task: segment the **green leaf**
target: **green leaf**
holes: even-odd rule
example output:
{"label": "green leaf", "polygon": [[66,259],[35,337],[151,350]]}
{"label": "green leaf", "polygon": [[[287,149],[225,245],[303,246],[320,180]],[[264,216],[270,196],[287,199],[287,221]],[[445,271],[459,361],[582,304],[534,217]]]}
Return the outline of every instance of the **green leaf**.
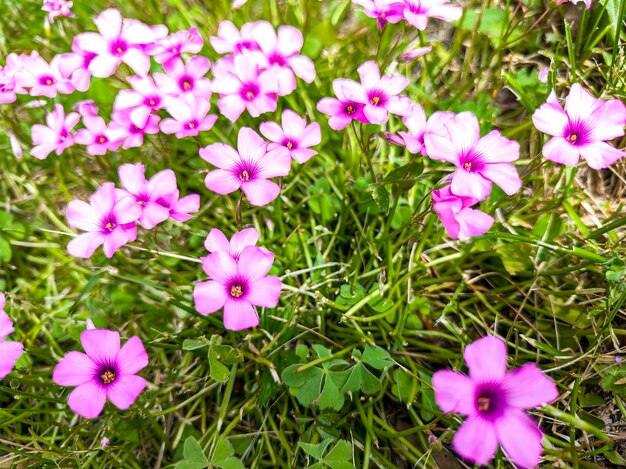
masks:
{"label": "green leaf", "polygon": [[0,237],[0,263],[6,264],[7,263],[11,260],[12,256],[12,250],[8,240],[2,237]]}
{"label": "green leaf", "polygon": [[303,450],[305,452],[317,460],[321,460],[323,454],[332,441],[330,437],[317,444],[318,445],[309,443],[298,442],[298,446],[300,446]]}
{"label": "green leaf", "polygon": [[188,350],[186,351],[195,350],[207,346],[208,344],[206,341],[194,339],[185,339],[183,342],[183,347],[182,345],[183,350]]}
{"label": "green leaf", "polygon": [[370,185],[371,195],[374,200],[376,204],[384,214],[388,214],[389,210],[389,193],[382,184],[375,183]]}
{"label": "green leaf", "polygon": [[350,392],[355,393],[360,391],[364,394],[370,394],[378,392],[381,389],[382,381],[374,375],[361,363],[358,363],[349,370],[349,376],[342,389],[344,393]]}
{"label": "green leaf", "polygon": [[217,444],[211,462],[212,465],[224,469],[242,469],[245,467],[238,458],[234,456],[235,452],[233,447],[229,440],[225,439],[220,439]]}
{"label": "green leaf", "polygon": [[230,368],[233,364],[243,362],[243,356],[241,351],[230,346],[221,344],[222,340],[221,336],[213,335],[209,342],[209,346],[208,357],[210,370],[209,374],[214,379],[221,382],[226,382],[230,375]]}
{"label": "green leaf", "polygon": [[378,346],[373,346],[368,343],[365,347],[361,360],[366,364],[376,369],[383,369],[395,363],[388,352],[382,348]]}
{"label": "green leaf", "polygon": [[322,390],[316,402],[320,409],[320,410],[331,409],[338,411],[343,407],[345,400],[344,394],[331,378],[326,374]]}
{"label": "green leaf", "polygon": [[204,467],[208,466],[209,461],[204,454],[200,445],[196,439],[192,436],[190,436],[185,439],[183,453],[185,460],[194,463],[203,464],[199,467]]}
{"label": "green leaf", "polygon": [[419,176],[423,173],[424,165],[421,159],[419,161],[414,160],[407,164],[392,170],[386,175],[383,181],[386,184],[396,184],[400,191],[405,192],[411,189],[419,179]]}
{"label": "green leaf", "polygon": [[392,374],[394,382],[393,389],[394,394],[404,403],[409,404],[413,402],[417,394],[418,387],[417,380],[402,369],[396,369]]}
{"label": "green leaf", "polygon": [[323,458],[321,461],[332,469],[355,469],[355,467],[352,463],[352,445],[348,442],[344,440],[340,440]]}

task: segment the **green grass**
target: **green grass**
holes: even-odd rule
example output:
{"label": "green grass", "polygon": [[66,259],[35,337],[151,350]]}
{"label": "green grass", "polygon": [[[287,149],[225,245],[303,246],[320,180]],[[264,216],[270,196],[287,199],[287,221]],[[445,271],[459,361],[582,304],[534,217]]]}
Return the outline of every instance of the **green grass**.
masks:
{"label": "green grass", "polygon": [[[142,148],[93,157],[78,146],[42,162],[30,156],[15,160],[4,132],[0,136],[0,288],[7,293],[7,313],[16,321],[13,339],[23,341],[26,351],[15,371],[0,383],[0,467],[166,467],[184,458],[228,467],[271,468],[308,467],[320,456],[328,467],[468,467],[451,453],[450,442],[462,419],[437,410],[429,378],[435,370],[448,367],[464,371],[463,346],[490,332],[507,339],[510,367],[536,361],[557,383],[561,396],[557,402],[531,412],[545,430],[545,467],[593,468],[625,466],[623,432],[626,421],[625,366],[615,362],[626,346],[624,162],[600,173],[545,163],[539,155],[545,138],[532,126],[530,115],[554,86],[562,97],[571,83],[580,82],[599,96],[626,99],[626,60],[623,0],[601,2],[588,11],[566,4],[558,7],[552,2],[470,2],[456,28],[434,19],[424,34],[393,24],[380,37],[373,21],[356,12],[348,0],[254,1],[234,12],[227,1],[75,1],[76,19],[61,19],[48,28],[37,0],[0,0],[0,55],[37,49],[45,58],[69,50],[74,34],[93,29],[92,17],[109,5],[148,24],[166,23],[172,31],[196,25],[205,39],[204,55],[217,59],[207,42],[221,20],[231,18],[238,24],[257,19],[298,26],[305,35],[305,53],[314,58],[319,78],[279,101],[277,114],[253,121],[246,113],[234,126],[221,117],[214,130],[186,140],[153,135]],[[330,94],[334,77],[356,77],[356,66],[372,58],[411,77],[409,95],[428,110],[473,111],[486,131],[495,127],[522,145],[518,170],[524,175],[524,190],[511,198],[496,189],[483,207],[498,220],[491,232],[468,243],[450,242],[424,196],[450,168],[426,159],[421,175],[417,165],[389,174],[415,158],[383,140],[374,126],[333,132],[315,109],[316,101]],[[197,258],[205,253],[202,243],[212,226],[233,234],[237,196],[217,196],[203,186],[207,165],[197,156],[198,148],[217,141],[234,144],[239,127],[279,117],[281,105],[322,123],[320,154],[284,178],[282,196],[269,207],[243,207],[242,221],[260,230],[261,244],[277,254],[273,272],[283,277],[285,288],[278,308],[262,312],[260,328],[238,333],[223,330],[220,313],[205,318],[194,311],[191,295],[194,283],[206,279]],[[72,258],[64,249],[71,236],[63,211],[70,200],[85,197],[105,181],[117,181],[116,168],[124,162],[143,162],[149,175],[168,167],[176,172],[181,193],[199,192],[203,203],[197,217],[184,225],[168,222],[149,232],[140,229],[139,239],[107,260],[99,250],[89,261]],[[129,411],[120,411],[108,403],[101,417],[92,422],[75,416],[66,406],[67,390],[51,382],[51,371],[66,351],[81,349],[78,338],[87,318],[126,337],[140,335],[149,352],[148,387]],[[41,122],[52,104],[31,110],[23,97],[14,105],[0,105],[0,128],[11,130],[28,149],[32,123]],[[107,115],[123,80],[94,80],[89,94]],[[433,52],[412,63],[396,63],[396,56],[410,47],[433,43]],[[357,371],[353,393],[332,390],[332,377],[343,370]],[[537,70],[552,63],[548,85],[538,82]],[[83,96],[59,97],[66,109]],[[492,466],[511,467],[500,452]],[[396,118],[384,130],[393,131],[402,126]],[[99,449],[104,435],[112,446]],[[321,397],[315,380],[328,391]],[[308,382],[314,390],[299,391]]]}

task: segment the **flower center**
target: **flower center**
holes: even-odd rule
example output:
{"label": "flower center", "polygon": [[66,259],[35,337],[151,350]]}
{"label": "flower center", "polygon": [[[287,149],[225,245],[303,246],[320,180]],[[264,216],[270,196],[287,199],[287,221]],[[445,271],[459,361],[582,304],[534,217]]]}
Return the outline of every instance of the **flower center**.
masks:
{"label": "flower center", "polygon": [[371,104],[376,105],[378,105],[380,101],[380,97],[379,96],[375,96],[371,98]]}
{"label": "flower center", "polygon": [[244,291],[242,285],[238,284],[235,284],[231,286],[230,291],[230,295],[235,298],[239,298],[243,295]]}
{"label": "flower center", "polygon": [[348,104],[345,109],[345,111],[348,115],[352,115],[356,113],[356,109],[354,105],[350,104]]}
{"label": "flower center", "polygon": [[49,86],[54,84],[54,80],[53,77],[49,76],[42,76],[39,81],[40,81],[40,84],[44,85]]}
{"label": "flower center", "polygon": [[107,140],[107,138],[106,137],[101,135],[97,138],[97,142],[100,144],[104,144]]}
{"label": "flower center", "polygon": [[497,383],[486,383],[479,386],[475,395],[475,409],[483,418],[494,419],[500,417],[507,407],[506,391]]}
{"label": "flower center", "polygon": [[293,143],[290,141],[286,143],[288,144],[286,145],[289,150],[291,150],[293,147]]}
{"label": "flower center", "polygon": [[248,171],[247,170],[243,170],[241,174],[241,179],[244,181],[249,181],[250,179],[250,175]]}
{"label": "flower center", "polygon": [[191,80],[186,79],[187,80],[183,80],[182,84],[182,88],[187,91],[188,89],[189,91],[192,87],[192,85],[190,81]]}
{"label": "flower center", "polygon": [[271,64],[281,66],[281,67],[286,65],[286,62],[284,57],[280,54],[276,52],[274,52],[269,58],[270,65]]}
{"label": "flower center", "polygon": [[112,221],[108,221],[105,225],[104,227],[106,231],[110,233],[111,232],[117,227],[116,223]]}
{"label": "flower center", "polygon": [[465,164],[463,165],[466,170],[471,171],[472,165],[472,163],[470,162],[465,162],[467,163],[463,163]]}
{"label": "flower center", "polygon": [[103,370],[99,376],[101,383],[108,385],[114,382],[116,378],[116,376],[115,372],[111,369],[105,369],[107,370]]}
{"label": "flower center", "polygon": [[477,400],[477,409],[482,412],[489,411],[491,399],[488,397],[479,397]]}
{"label": "flower center", "polygon": [[484,164],[481,158],[480,154],[476,153],[471,149],[466,153],[461,155],[459,163],[462,169],[468,172],[478,172],[482,170],[484,166]]}
{"label": "flower center", "polygon": [[253,83],[250,83],[245,85],[241,88],[240,95],[245,101],[252,101],[256,98],[259,93],[259,89],[257,85]]}
{"label": "flower center", "polygon": [[118,55],[118,56],[122,55],[126,52],[127,48],[127,47],[126,43],[120,40],[113,42],[110,49],[112,54],[114,55]]}

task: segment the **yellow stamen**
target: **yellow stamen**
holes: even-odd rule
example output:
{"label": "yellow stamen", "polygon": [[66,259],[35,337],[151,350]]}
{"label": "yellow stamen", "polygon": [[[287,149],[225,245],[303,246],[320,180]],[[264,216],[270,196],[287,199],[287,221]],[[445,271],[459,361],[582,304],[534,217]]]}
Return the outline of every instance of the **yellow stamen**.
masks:
{"label": "yellow stamen", "polygon": [[101,376],[101,378],[104,384],[109,384],[115,381],[116,377],[115,373],[113,371],[107,370]]}
{"label": "yellow stamen", "polygon": [[241,286],[239,285],[233,285],[230,290],[230,293],[232,297],[238,298],[242,296],[243,294],[243,290]]}
{"label": "yellow stamen", "polygon": [[478,406],[478,410],[481,411],[485,411],[489,410],[490,406],[490,399],[487,397],[479,397],[477,400]]}

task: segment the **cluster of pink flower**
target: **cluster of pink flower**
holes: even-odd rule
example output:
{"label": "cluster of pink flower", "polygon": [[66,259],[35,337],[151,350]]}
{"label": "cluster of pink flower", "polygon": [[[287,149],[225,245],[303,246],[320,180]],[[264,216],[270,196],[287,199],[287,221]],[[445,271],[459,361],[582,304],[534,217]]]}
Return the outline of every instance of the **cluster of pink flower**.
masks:
{"label": "cluster of pink flower", "polygon": [[67,208],[68,225],[87,232],[69,241],[68,250],[72,255],[83,258],[89,258],[101,244],[105,254],[109,258],[122,246],[137,239],[137,222],[145,229],[152,229],[158,224],[170,218],[180,222],[186,221],[193,217],[188,213],[199,211],[200,198],[196,193],[180,198],[174,172],[168,168],[152,176],[148,181],[145,177],[143,164],[124,164],[117,170],[123,189],[119,189],[111,182],[102,184],[89,199],[89,203],[78,200],[71,201]]}
{"label": "cluster of pink flower", "polygon": [[54,18],[59,16],[74,17],[74,15],[70,10],[73,5],[73,1],[61,0],[43,0],[42,10],[48,12],[48,19],[51,24],[54,23]]}
{"label": "cluster of pink flower", "polygon": [[403,20],[410,25],[420,30],[424,30],[428,23],[429,18],[435,18],[450,22],[459,19],[462,14],[462,9],[459,5],[450,4],[450,0],[351,0],[355,3],[363,7],[363,13],[368,16],[377,20],[378,26],[381,30],[388,23],[397,23]]}
{"label": "cluster of pink flower", "polygon": [[13,322],[9,317],[4,310],[6,303],[6,299],[4,294],[0,291],[0,379],[3,379],[7,374],[11,372],[15,364],[22,354],[23,350],[23,346],[21,342],[5,341],[8,336],[14,332]]}

